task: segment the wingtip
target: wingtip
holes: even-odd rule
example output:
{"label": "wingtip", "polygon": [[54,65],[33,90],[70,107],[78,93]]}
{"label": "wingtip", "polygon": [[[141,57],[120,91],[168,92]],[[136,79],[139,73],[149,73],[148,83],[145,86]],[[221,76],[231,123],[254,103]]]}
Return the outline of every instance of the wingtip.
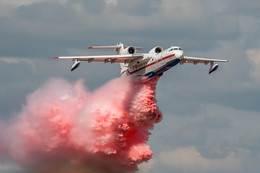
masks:
{"label": "wingtip", "polygon": [[59,57],[54,57],[51,59],[59,59]]}
{"label": "wingtip", "polygon": [[91,46],[89,47],[88,48],[88,49],[92,49],[94,47]]}

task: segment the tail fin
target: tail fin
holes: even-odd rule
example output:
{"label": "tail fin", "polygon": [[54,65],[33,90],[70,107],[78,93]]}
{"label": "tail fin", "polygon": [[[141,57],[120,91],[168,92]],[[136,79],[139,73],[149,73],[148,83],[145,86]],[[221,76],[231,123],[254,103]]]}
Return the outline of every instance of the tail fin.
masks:
{"label": "tail fin", "polygon": [[[118,55],[125,54],[133,54],[137,51],[135,50],[140,50],[144,48],[140,47],[125,46],[121,43],[118,44],[113,46],[92,46],[87,48],[90,49],[114,49]],[[127,70],[129,65],[128,63],[120,63],[121,70],[121,74]],[[128,50],[132,49],[131,50],[131,51]]]}

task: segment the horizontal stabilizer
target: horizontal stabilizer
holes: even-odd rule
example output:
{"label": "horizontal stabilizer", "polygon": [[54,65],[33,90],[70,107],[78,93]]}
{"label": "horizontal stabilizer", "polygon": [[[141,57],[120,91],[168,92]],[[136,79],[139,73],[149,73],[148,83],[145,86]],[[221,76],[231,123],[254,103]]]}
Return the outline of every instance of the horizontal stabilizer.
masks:
{"label": "horizontal stabilizer", "polygon": [[89,49],[119,49],[122,47],[119,45],[115,46],[93,46],[87,48]]}
{"label": "horizontal stabilizer", "polygon": [[[91,46],[87,48],[90,49],[116,49],[116,50],[121,48],[122,47],[121,45],[117,45],[115,46]],[[135,47],[136,50],[141,50],[144,48],[140,47],[138,47],[132,46]],[[129,47],[127,46],[123,46],[125,48]]]}

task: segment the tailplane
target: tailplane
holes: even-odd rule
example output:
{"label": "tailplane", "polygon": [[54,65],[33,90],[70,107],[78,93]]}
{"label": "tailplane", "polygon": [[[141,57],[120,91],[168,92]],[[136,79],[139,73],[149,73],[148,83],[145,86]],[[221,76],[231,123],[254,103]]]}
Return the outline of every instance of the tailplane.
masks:
{"label": "tailplane", "polygon": [[140,50],[144,48],[139,47],[129,46],[125,46],[121,43],[118,44],[113,46],[92,46],[87,48],[90,49],[114,49],[118,55],[133,54],[137,53],[136,52],[136,50]]}

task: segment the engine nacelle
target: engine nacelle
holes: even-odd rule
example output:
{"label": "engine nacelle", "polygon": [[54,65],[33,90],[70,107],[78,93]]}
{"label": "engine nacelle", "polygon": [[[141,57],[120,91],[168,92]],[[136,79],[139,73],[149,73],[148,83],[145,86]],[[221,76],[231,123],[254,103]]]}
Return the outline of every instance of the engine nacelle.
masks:
{"label": "engine nacelle", "polygon": [[149,54],[157,54],[163,51],[163,50],[160,46],[156,46],[158,47],[155,47],[149,51]]}
{"label": "engine nacelle", "polygon": [[125,54],[135,54],[136,52],[136,48],[131,46],[130,46],[128,47],[127,47],[123,49],[120,50],[120,54],[124,55]]}

